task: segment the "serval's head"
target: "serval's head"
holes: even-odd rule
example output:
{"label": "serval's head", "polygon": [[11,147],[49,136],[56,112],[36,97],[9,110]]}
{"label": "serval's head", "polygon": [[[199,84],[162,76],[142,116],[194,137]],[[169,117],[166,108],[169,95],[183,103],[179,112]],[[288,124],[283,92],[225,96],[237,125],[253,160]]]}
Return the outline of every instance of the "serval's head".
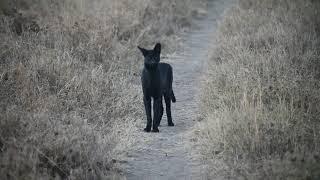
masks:
{"label": "serval's head", "polygon": [[144,63],[146,68],[149,69],[156,69],[157,66],[160,61],[161,45],[160,43],[157,43],[154,48],[155,49],[149,50],[145,49],[138,46],[138,47],[142,53],[144,57]]}

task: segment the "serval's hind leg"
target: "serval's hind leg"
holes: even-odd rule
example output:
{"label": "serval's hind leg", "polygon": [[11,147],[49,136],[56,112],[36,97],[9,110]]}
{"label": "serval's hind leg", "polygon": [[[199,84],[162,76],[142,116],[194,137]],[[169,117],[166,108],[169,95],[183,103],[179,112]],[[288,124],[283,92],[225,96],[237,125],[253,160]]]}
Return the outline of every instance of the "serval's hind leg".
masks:
{"label": "serval's hind leg", "polygon": [[168,123],[168,126],[174,126],[174,124],[172,120],[171,109],[171,98],[170,94],[165,94],[164,99],[165,99],[166,107],[166,111]]}

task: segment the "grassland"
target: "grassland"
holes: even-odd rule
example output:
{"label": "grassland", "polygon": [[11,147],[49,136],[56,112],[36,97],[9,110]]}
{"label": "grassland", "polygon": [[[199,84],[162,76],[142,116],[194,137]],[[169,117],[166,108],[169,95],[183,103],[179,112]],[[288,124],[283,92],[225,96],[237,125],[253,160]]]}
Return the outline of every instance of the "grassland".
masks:
{"label": "grassland", "polygon": [[178,45],[179,38],[177,34],[182,31],[186,30],[192,26],[191,18],[197,14],[197,8],[206,5],[201,1],[188,0],[184,1],[174,0],[139,0],[133,1],[119,0],[45,1],[41,0],[23,1],[5,1],[1,0],[2,13],[0,17],[0,158],[0,177],[6,179],[118,179],[122,178],[117,168],[118,158],[127,152],[134,140],[130,136],[131,131],[136,130],[135,123],[141,123],[143,119],[142,105],[139,78],[142,61],[140,54],[136,49],[137,45],[151,47],[156,42],[162,42],[165,53],[172,52]]}
{"label": "grassland", "polygon": [[300,1],[296,0],[240,0],[237,4],[226,12],[224,19],[220,23],[212,50],[202,90],[202,110],[205,118],[201,132],[204,157],[210,165],[210,178],[218,176],[234,179],[320,179],[320,173],[320,80],[320,2],[311,0]]}

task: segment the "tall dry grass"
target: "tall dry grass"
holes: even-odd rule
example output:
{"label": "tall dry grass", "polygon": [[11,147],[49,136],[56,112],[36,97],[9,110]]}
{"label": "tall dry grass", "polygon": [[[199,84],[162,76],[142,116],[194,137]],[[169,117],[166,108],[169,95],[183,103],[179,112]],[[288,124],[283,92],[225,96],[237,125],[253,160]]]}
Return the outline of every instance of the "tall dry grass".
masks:
{"label": "tall dry grass", "polygon": [[[118,0],[45,1],[41,0],[23,1],[0,1],[3,12],[0,16],[0,125],[0,179],[116,179],[121,178],[116,168],[118,158],[126,152],[135,141],[129,135],[135,128],[135,123],[142,123],[143,116],[139,77],[142,61],[139,53],[136,49],[137,45],[151,46],[156,42],[162,42],[165,52],[169,52],[175,49],[178,38],[178,33],[189,28],[192,24],[191,19],[196,12],[196,8],[202,6],[203,2],[191,0],[184,1],[172,0],[138,0],[134,1]],[[40,31],[34,32],[27,28],[29,22],[38,24]],[[15,33],[17,24],[22,26],[22,32],[20,36]],[[15,6],[18,12],[10,11]]]}
{"label": "tall dry grass", "polygon": [[320,179],[320,173],[320,72],[320,2],[312,0],[301,1],[297,0],[240,0],[235,6],[228,11],[219,26],[208,66],[208,71],[203,87],[202,109],[206,118],[202,132],[203,142],[203,150],[212,170],[210,176],[214,177],[222,173],[226,177],[233,179]]}

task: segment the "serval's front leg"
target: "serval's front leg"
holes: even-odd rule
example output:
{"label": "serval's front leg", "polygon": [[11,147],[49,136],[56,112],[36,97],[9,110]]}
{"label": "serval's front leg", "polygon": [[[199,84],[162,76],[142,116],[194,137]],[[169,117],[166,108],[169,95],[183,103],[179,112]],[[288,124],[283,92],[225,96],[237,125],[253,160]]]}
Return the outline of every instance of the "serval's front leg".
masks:
{"label": "serval's front leg", "polygon": [[162,105],[162,100],[160,95],[157,99],[154,99],[153,110],[154,114],[153,121],[153,127],[152,132],[159,132],[159,131],[158,127],[161,119],[163,110],[161,109],[163,108]]}
{"label": "serval's front leg", "polygon": [[146,132],[150,132],[151,130],[152,119],[151,114],[151,98],[149,97],[145,97],[144,95],[144,100],[143,98],[146,113],[147,119],[147,124],[145,129],[143,130]]}

